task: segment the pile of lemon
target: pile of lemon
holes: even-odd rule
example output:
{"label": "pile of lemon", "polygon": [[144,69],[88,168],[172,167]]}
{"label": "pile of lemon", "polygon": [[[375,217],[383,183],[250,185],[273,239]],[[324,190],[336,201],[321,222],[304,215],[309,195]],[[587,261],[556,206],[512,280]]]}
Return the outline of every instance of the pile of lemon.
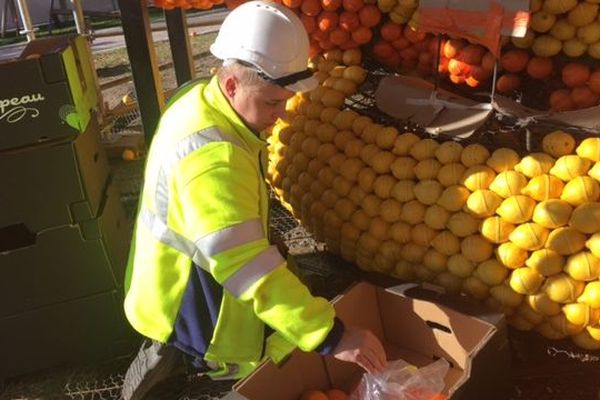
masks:
{"label": "pile of lemon", "polygon": [[367,75],[360,65],[360,53],[337,50],[326,53],[314,61],[322,85],[314,92],[293,97],[288,104],[289,118],[274,127],[269,138],[270,159],[268,174],[275,193],[316,238],[327,243],[329,250],[364,269],[391,275],[405,280],[435,282],[453,293],[466,293],[505,313],[510,323],[518,329],[536,330],[549,338],[571,337],[579,346],[590,349],[600,349],[600,137],[589,137],[578,144],[568,132],[556,131],[545,135],[542,143],[543,151],[522,157],[512,149],[501,148],[491,152],[480,144],[463,145],[454,141],[440,142],[380,124],[366,116],[344,107],[344,100],[355,92]]}

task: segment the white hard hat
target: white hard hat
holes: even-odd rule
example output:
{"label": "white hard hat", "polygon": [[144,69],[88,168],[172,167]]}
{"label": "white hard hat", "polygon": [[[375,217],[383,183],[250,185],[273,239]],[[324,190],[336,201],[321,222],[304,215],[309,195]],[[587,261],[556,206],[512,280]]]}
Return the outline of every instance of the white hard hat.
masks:
{"label": "white hard hat", "polygon": [[250,64],[258,70],[262,77],[291,91],[302,92],[313,90],[318,85],[318,81],[307,67],[309,52],[309,43],[308,36],[303,24],[293,11],[286,7],[276,3],[261,1],[251,1],[242,4],[236,8],[225,18],[215,41],[210,48],[212,54],[223,61],[233,59]]}

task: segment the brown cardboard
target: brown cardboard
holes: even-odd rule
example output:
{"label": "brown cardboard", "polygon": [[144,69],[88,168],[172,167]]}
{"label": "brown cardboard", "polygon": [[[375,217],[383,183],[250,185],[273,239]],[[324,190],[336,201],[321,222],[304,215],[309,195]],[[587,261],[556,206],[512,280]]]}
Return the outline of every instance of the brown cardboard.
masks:
{"label": "brown cardboard", "polygon": [[[334,301],[337,315],[347,323],[368,328],[383,341],[389,360],[401,358],[418,366],[424,366],[441,356],[451,363],[451,368],[445,379],[446,386],[444,393],[454,400],[505,398],[509,363],[505,323],[503,316],[467,302],[464,298],[429,293],[421,288],[411,289],[411,285],[386,290],[361,281]],[[234,386],[234,391],[226,398],[252,400],[298,400],[303,392],[312,389],[338,388],[349,392],[360,379],[362,372],[356,365],[311,353],[297,351],[282,365],[278,366],[271,362],[265,362],[251,375]]]}
{"label": "brown cardboard", "polygon": [[436,88],[432,83],[419,78],[406,76],[395,75],[382,78],[375,93],[375,100],[377,108],[381,111],[399,120],[408,120],[422,127],[432,135],[442,135],[464,138],[473,134],[475,130],[482,126],[492,112],[491,104],[477,102],[460,96],[440,88]]}

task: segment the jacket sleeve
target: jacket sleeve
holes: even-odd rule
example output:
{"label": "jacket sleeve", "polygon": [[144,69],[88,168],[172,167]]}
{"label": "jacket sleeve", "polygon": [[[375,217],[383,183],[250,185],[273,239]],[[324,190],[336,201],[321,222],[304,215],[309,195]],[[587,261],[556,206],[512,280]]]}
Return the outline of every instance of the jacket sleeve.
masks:
{"label": "jacket sleeve", "polygon": [[270,246],[266,233],[262,227],[260,212],[260,174],[246,152],[226,143],[218,143],[203,147],[200,151],[185,158],[178,167],[171,192],[178,196],[179,209],[168,213],[178,220],[175,225],[183,227],[185,237],[193,239],[206,262],[205,266],[220,284],[241,301],[251,302],[256,316],[281,334],[284,338],[305,351],[312,351],[323,343],[334,326],[335,311],[326,299],[312,296],[304,284],[288,269],[285,261],[274,246]]}

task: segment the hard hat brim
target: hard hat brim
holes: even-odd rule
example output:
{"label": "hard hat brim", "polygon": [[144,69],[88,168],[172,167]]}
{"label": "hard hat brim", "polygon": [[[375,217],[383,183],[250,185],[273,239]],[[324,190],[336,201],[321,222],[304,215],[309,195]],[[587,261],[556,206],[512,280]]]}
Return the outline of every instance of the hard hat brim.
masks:
{"label": "hard hat brim", "polygon": [[293,92],[306,92],[314,90],[319,84],[318,79],[314,76],[312,76],[307,78],[285,86],[285,89],[289,90]]}

